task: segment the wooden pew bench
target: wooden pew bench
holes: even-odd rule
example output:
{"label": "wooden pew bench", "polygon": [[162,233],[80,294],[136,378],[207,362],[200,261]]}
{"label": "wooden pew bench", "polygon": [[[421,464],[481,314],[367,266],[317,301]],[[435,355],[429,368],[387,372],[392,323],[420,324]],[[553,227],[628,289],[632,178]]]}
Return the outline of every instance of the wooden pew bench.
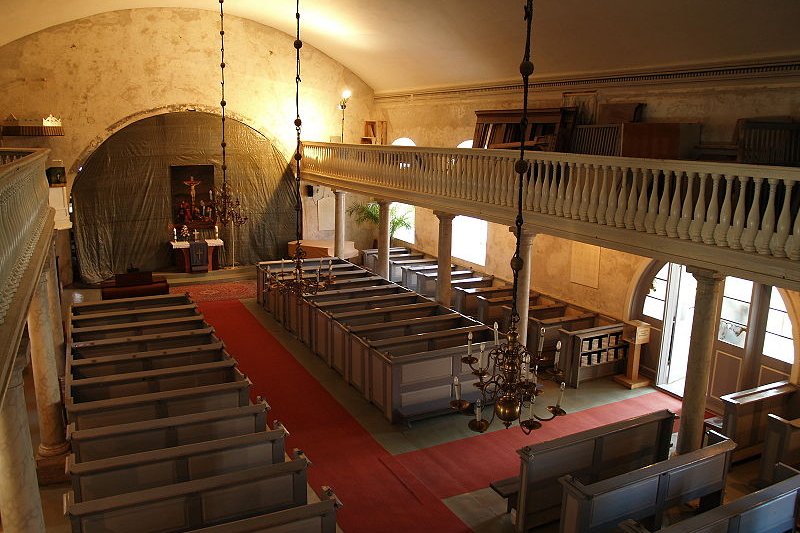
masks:
{"label": "wooden pew bench", "polygon": [[755,482],[757,486],[766,486],[774,483],[774,472],[776,463],[781,463],[794,467],[800,466],[800,418],[789,420],[774,414],[767,414],[767,427],[762,455],[760,461],[758,478]]}
{"label": "wooden pew bench", "polygon": [[257,404],[124,424],[80,430],[72,424],[68,425],[67,435],[71,442],[76,463],[101,459],[183,445],[258,432],[266,431],[266,414],[269,408],[267,403],[262,401]]}
{"label": "wooden pew bench", "polygon": [[128,323],[121,323],[101,326],[73,327],[70,332],[73,342],[77,342],[125,337],[201,329],[206,325],[202,314],[192,316]]}
{"label": "wooden pew bench", "polygon": [[277,430],[261,432],[215,440],[103,459],[76,463],[73,455],[68,456],[65,469],[70,476],[74,502],[81,502],[213,476],[264,464],[277,464],[285,461],[284,431]]}
{"label": "wooden pew bench", "polygon": [[[798,510],[800,506],[800,476],[794,469],[786,469],[793,471],[785,479],[755,492],[748,494],[719,507],[707,511],[661,529],[659,533],[709,533],[713,532],[728,533],[773,533],[795,531],[799,517]],[[650,533],[650,531],[634,520],[627,520],[619,524],[619,531],[625,533]]]}
{"label": "wooden pew bench", "polygon": [[478,306],[478,296],[486,298],[509,296],[513,296],[513,288],[510,286],[502,286],[474,287],[465,287],[457,286],[453,287],[453,302],[452,300],[453,309],[463,314],[477,318]]}
{"label": "wooden pew bench", "polygon": [[672,507],[699,498],[701,511],[720,506],[723,500],[731,452],[736,446],[734,442],[717,434],[718,443],[658,462],[633,471],[592,483],[584,484],[575,476],[567,475],[560,478],[563,495],[560,528],[560,533],[595,533],[612,531],[618,523],[626,519],[640,520],[651,516],[656,529],[661,527],[663,512]]}
{"label": "wooden pew bench", "polygon": [[781,381],[742,391],[720,396],[724,407],[722,433],[737,442],[737,449],[733,455],[733,460],[737,461],[760,454],[762,450],[767,430],[768,414],[774,414],[789,421],[800,416],[800,396],[797,392],[797,387],[785,381]]}
{"label": "wooden pew bench", "polygon": [[[475,313],[477,320],[485,324],[490,325],[496,321],[499,325],[504,322],[504,316],[506,312],[503,308],[511,304],[513,295],[510,290],[508,294],[496,294],[478,295],[476,298],[476,309]],[[530,292],[529,305],[550,304],[555,302],[554,300],[544,297],[538,293]]]}
{"label": "wooden pew bench", "polygon": [[[362,251],[362,265],[365,269],[375,272],[376,268],[379,250],[377,249],[366,249]],[[412,250],[404,247],[389,247],[389,258],[396,256],[412,253]]]}
{"label": "wooden pew bench", "polygon": [[169,368],[227,360],[231,357],[224,349],[224,344],[220,341],[214,343],[196,346],[188,346],[168,349],[98,357],[72,359],[70,363],[70,371],[66,374],[78,379]]}
{"label": "wooden pew bench", "polygon": [[390,273],[389,280],[398,283],[402,282],[402,273],[404,267],[415,266],[429,266],[438,264],[438,260],[435,258],[421,256],[417,258],[390,259]]}
{"label": "wooden pew bench", "polygon": [[598,324],[599,318],[597,313],[585,311],[568,305],[563,316],[550,318],[543,318],[529,317],[528,336],[527,345],[528,349],[541,354],[545,366],[553,364],[557,342],[561,339],[561,330],[576,331],[605,324]]}
{"label": "wooden pew bench", "polygon": [[161,418],[242,406],[248,406],[251,381],[237,371],[234,378],[226,382],[181,389],[149,393],[97,401],[73,403],[69,397],[64,401],[68,419],[77,429],[83,429],[149,420]]}
{"label": "wooden pew bench", "polygon": [[[437,269],[432,271],[418,271],[416,274],[416,284],[414,290],[424,296],[435,296],[438,279],[438,273]],[[451,270],[451,281],[475,277],[473,270],[461,269],[459,270]]]}
{"label": "wooden pew bench", "polygon": [[[558,478],[568,474],[580,476],[588,482],[596,482],[664,460],[668,457],[675,414],[666,409],[522,448],[517,452],[520,457],[520,476],[495,481],[490,486],[500,495],[508,499],[508,510],[517,509],[516,531],[522,533],[532,528],[557,520],[561,516],[562,493]],[[513,485],[517,487],[516,491],[510,490]]]}
{"label": "wooden pew bench", "polygon": [[[425,272],[436,272],[438,269],[438,260],[437,263],[428,264],[419,266],[409,266],[401,267],[401,276],[402,280],[400,284],[405,287],[411,290],[418,290],[417,279],[417,274]],[[451,264],[451,271],[456,271],[460,269],[455,265]]]}
{"label": "wooden pew bench", "polygon": [[76,303],[72,304],[71,311],[72,315],[85,315],[99,313],[105,313],[113,311],[141,309],[156,307],[177,306],[190,304],[193,302],[186,292],[185,294],[171,294],[141,297],[131,298],[126,298],[104,301],[93,301]]}
{"label": "wooden pew bench", "polygon": [[191,347],[214,344],[220,342],[214,334],[214,327],[206,326],[195,330],[153,334],[89,341],[73,342],[68,345],[68,365],[70,358],[76,359],[90,359],[100,357],[106,357],[114,355],[133,354],[141,352],[149,352],[182,347]]}
{"label": "wooden pew bench", "polygon": [[306,460],[298,460],[261,466],[182,483],[78,503],[74,501],[70,491],[65,495],[65,514],[69,517],[74,533],[89,533],[113,531],[117,533],[137,533],[191,530],[249,516],[282,510],[307,504],[307,489]]}
{"label": "wooden pew bench", "polygon": [[81,328],[89,326],[96,326],[136,322],[192,316],[200,314],[196,304],[192,303],[190,304],[127,310],[117,310],[81,315],[71,315],[69,321],[72,328]]}
{"label": "wooden pew bench", "polygon": [[[268,285],[268,280],[271,274],[293,271],[295,265],[291,262],[271,261],[257,263],[257,301],[269,312],[276,314],[277,309],[274,308],[278,295],[278,291],[270,291]],[[330,266],[329,266],[326,258],[313,258],[305,260],[302,268],[304,272],[315,272],[319,269],[326,271],[330,268],[332,272],[335,277],[341,274],[352,271],[363,271],[363,269],[349,262],[334,258]]]}
{"label": "wooden pew bench", "polygon": [[284,510],[226,523],[221,525],[196,530],[196,533],[333,533],[337,532],[336,523],[336,513],[335,500],[330,499]]}

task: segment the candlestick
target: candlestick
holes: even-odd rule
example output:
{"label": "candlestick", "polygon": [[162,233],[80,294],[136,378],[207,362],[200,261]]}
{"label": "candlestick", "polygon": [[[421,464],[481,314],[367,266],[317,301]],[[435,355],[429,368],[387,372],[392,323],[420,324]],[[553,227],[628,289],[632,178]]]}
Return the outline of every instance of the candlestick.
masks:
{"label": "candlestick", "polygon": [[219,239],[219,230],[217,225],[214,226],[215,234],[215,238],[218,239]]}
{"label": "candlestick", "polygon": [[484,365],[485,351],[485,342],[482,342],[480,345],[479,364],[479,368],[484,369],[482,368],[488,367],[488,361],[486,361],[486,365]]}
{"label": "candlestick", "polygon": [[461,399],[461,385],[458,376],[454,376],[453,381],[453,385],[454,393],[456,401],[460,401]]}
{"label": "candlestick", "polygon": [[482,419],[482,403],[480,398],[476,400],[475,405],[475,412],[476,420],[479,424]]}
{"label": "candlestick", "polygon": [[173,235],[174,241],[177,241],[177,229],[173,227]]}
{"label": "candlestick", "polygon": [[495,320],[493,327],[494,331],[494,342],[495,346],[499,346],[499,335],[498,324]]}
{"label": "candlestick", "polygon": [[467,357],[472,355],[472,347],[473,333],[469,331],[468,336],[467,353]]}
{"label": "candlestick", "polygon": [[557,404],[555,406],[560,407],[563,401],[565,390],[565,382],[562,382],[560,386],[560,392]]}

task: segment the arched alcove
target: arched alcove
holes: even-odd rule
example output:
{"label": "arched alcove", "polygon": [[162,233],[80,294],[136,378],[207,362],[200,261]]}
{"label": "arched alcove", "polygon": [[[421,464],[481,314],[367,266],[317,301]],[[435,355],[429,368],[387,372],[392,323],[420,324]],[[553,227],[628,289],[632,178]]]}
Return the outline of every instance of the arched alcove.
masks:
{"label": "arched alcove", "polygon": [[[98,282],[132,265],[142,270],[160,270],[168,267],[172,261],[167,243],[172,237],[173,212],[170,167],[186,165],[213,165],[213,180],[216,188],[222,185],[221,154],[221,124],[218,116],[207,113],[186,111],[161,114],[137,121],[119,130],[103,142],[87,159],[73,186],[75,235],[81,276],[86,282]],[[226,127],[228,178],[242,200],[249,220],[236,231],[236,257],[238,262],[246,264],[277,257],[285,253],[285,242],[294,236],[293,177],[285,157],[264,135],[240,122],[228,119]],[[229,245],[231,237],[230,228],[220,227],[220,237]],[[204,237],[213,234],[213,229],[204,231]]]}

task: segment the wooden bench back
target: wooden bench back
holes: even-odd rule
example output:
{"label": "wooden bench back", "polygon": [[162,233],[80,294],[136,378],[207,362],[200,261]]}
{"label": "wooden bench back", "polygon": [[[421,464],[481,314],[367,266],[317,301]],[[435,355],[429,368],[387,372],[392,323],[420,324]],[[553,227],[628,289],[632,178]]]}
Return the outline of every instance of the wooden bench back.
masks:
{"label": "wooden bench back", "polygon": [[96,377],[168,368],[226,360],[231,357],[224,349],[222,342],[216,342],[211,344],[195,346],[189,346],[145,352],[97,357],[89,359],[79,359],[71,361],[71,376],[75,379]]}
{"label": "wooden bench back", "polygon": [[190,304],[147,308],[128,310],[115,310],[107,312],[103,312],[84,315],[71,315],[70,322],[72,328],[78,328],[90,326],[108,325],[115,324],[182,317],[200,314],[196,304],[192,303]]}
{"label": "wooden bench back", "polygon": [[68,358],[85,359],[115,355],[164,350],[181,347],[205,345],[218,343],[219,339],[215,336],[213,327],[207,326],[195,330],[166,333],[160,333],[100,340],[70,343],[68,347],[69,353]]}
{"label": "wooden bench back", "polygon": [[97,313],[106,313],[112,311],[140,309],[155,307],[162,307],[174,305],[182,305],[191,304],[192,301],[187,292],[186,294],[171,294],[120,299],[88,302],[83,302],[72,304],[71,310],[71,314],[76,315],[87,315]]}
{"label": "wooden bench back", "polygon": [[196,533],[333,533],[337,532],[335,500],[324,500],[302,506],[230,522],[224,524],[196,530]]}
{"label": "wooden bench back", "polygon": [[493,335],[491,329],[483,325],[470,325],[443,331],[437,331],[365,342],[373,349],[389,356],[393,356],[432,351],[439,349],[462,345],[466,346],[468,333],[472,332],[474,337],[473,342],[489,342]]}
{"label": "wooden bench back", "polygon": [[139,322],[119,323],[107,325],[82,327],[78,328],[73,327],[70,332],[73,342],[117,338],[123,338],[132,336],[165,333],[179,331],[195,330],[205,327],[204,315],[199,314],[175,318],[150,320]]}
{"label": "wooden bench back", "polygon": [[445,314],[410,318],[389,322],[359,325],[349,327],[350,333],[366,340],[386,339],[420,334],[430,332],[437,332],[474,324],[473,322],[459,314],[453,312]]}

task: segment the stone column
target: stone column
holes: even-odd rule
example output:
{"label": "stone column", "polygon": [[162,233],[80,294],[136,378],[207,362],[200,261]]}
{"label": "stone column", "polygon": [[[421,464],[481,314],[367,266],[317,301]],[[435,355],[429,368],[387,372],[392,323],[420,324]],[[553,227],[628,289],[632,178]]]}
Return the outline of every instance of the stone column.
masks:
{"label": "stone column", "polygon": [[40,442],[37,453],[39,457],[49,457],[61,455],[69,449],[69,444],[66,440],[64,423],[62,415],[63,407],[62,405],[50,316],[50,307],[47,289],[48,281],[48,272],[44,271],[41,275],[29,309],[27,319],[31,350],[31,357],[39,422]]}
{"label": "stone column", "polygon": [[63,378],[64,374],[66,353],[61,304],[61,296],[54,249],[51,254],[50,261],[47,290],[49,302],[50,319],[52,327],[54,348],[56,360],[57,375]]}
{"label": "stone column", "polygon": [[452,249],[452,222],[455,216],[454,214],[438,212],[433,213],[437,216],[439,223],[438,246],[438,258],[436,300],[441,304],[447,307],[451,307],[452,289],[451,281]]}
{"label": "stone column", "polygon": [[[520,256],[523,262],[522,267],[519,273],[517,290],[516,294],[519,319],[518,331],[520,344],[525,346],[527,342],[529,302],[531,285],[532,265],[532,244],[536,234],[523,229],[520,239]],[[510,227],[509,230],[516,235],[516,227]]]}
{"label": "stone column", "polygon": [[334,251],[334,255],[339,258],[344,259],[345,229],[345,191],[334,191],[335,199],[335,230]]}
{"label": "stone column", "polygon": [[687,269],[696,279],[697,285],[684,393],[682,405],[680,429],[676,448],[678,455],[701,448],[702,440],[705,408],[711,367],[718,323],[720,300],[724,278],[720,273],[705,269],[692,267]]}
{"label": "stone column", "polygon": [[27,351],[18,354],[11,371],[10,380],[0,411],[0,514],[4,531],[23,533],[39,533],[45,531],[44,522],[28,420],[23,381],[23,371],[28,362]]}
{"label": "stone column", "polygon": [[379,221],[378,242],[378,260],[376,268],[377,274],[389,280],[389,259],[390,237],[390,201],[384,200],[378,200],[380,217]]}

